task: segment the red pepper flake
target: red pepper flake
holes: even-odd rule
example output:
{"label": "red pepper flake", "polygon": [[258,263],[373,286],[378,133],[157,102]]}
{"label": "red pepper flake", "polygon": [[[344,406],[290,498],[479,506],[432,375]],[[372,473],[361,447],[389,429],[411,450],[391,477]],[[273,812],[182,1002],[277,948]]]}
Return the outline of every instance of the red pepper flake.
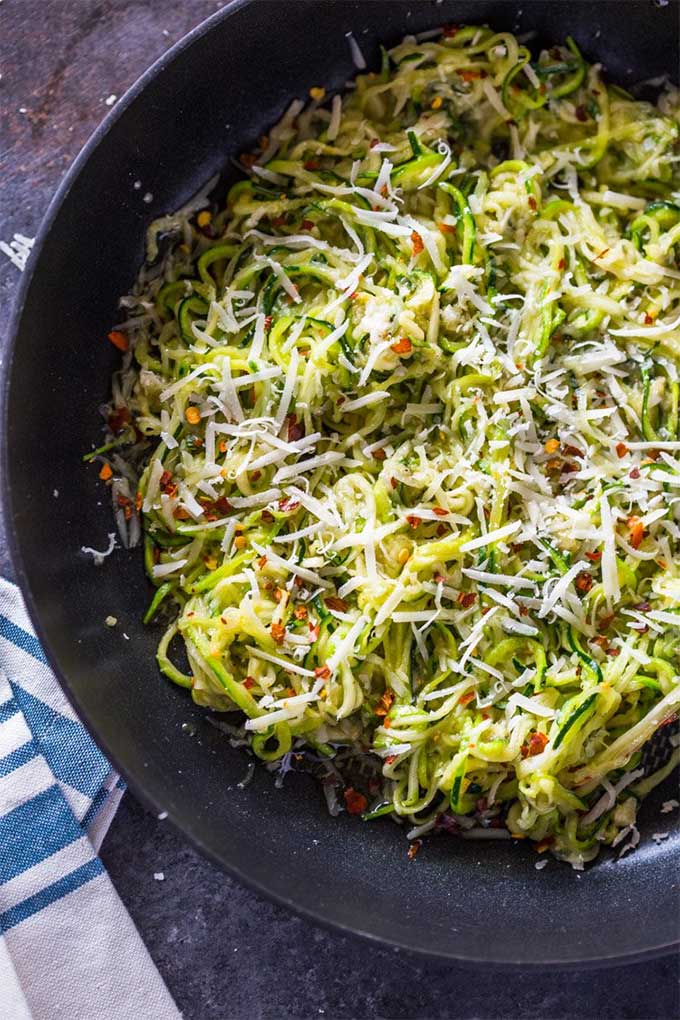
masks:
{"label": "red pepper flake", "polygon": [[285,513],[290,513],[298,509],[300,505],[299,501],[295,501],[287,497],[279,501],[279,510]]}
{"label": "red pepper flake", "polygon": [[408,515],[406,519],[411,528],[415,529],[421,524],[421,520],[418,516],[412,515]]}
{"label": "red pepper flake", "polygon": [[411,238],[413,255],[416,256],[421,253],[424,249],[424,245],[422,237],[418,232],[414,230],[411,234]]}
{"label": "red pepper flake", "polygon": [[294,610],[294,615],[297,620],[302,620],[306,619],[308,615],[308,609],[304,606],[296,606]]}
{"label": "red pepper flake", "polygon": [[677,714],[671,714],[671,715],[663,719],[659,725],[659,728],[669,725],[675,722],[678,718]]}
{"label": "red pepper flake", "polygon": [[313,160],[307,160],[303,165],[306,170],[314,171],[319,169],[320,165],[317,161]]}
{"label": "red pepper flake", "polygon": [[286,217],[285,213],[280,215],[272,218],[271,222],[273,226],[278,227],[284,225],[286,222]]}
{"label": "red pepper flake", "polygon": [[598,260],[602,258],[607,254],[609,253],[610,249],[611,248],[604,248],[599,254],[595,256],[595,260]]}
{"label": "red pepper flake", "polygon": [[540,853],[544,853],[554,842],[555,836],[548,836],[543,838],[540,842],[534,844],[534,848],[536,852]]}
{"label": "red pepper flake", "polygon": [[110,431],[116,434],[120,433],[129,422],[130,420],[130,410],[126,407],[120,407],[113,410],[109,416],[107,422]]}
{"label": "red pepper flake", "polygon": [[388,689],[383,694],[375,709],[375,715],[381,717],[387,716],[394,700],[394,693]]}
{"label": "red pepper flake", "polygon": [[655,321],[653,316],[652,316],[647,313],[645,313],[644,318],[644,324],[647,325],[652,325]]}
{"label": "red pepper flake", "polygon": [[380,447],[373,451],[373,457],[375,460],[382,461],[386,460],[386,452],[384,448]]}
{"label": "red pepper flake", "polygon": [[531,194],[528,198],[528,205],[532,211],[537,211],[537,203],[536,198]]}
{"label": "red pepper flake", "polygon": [[[606,654],[611,657],[618,657],[620,653],[620,648],[613,647],[606,650]],[[646,631],[649,628],[645,628]]]}
{"label": "red pepper flake", "polygon": [[398,482],[394,477],[390,477],[390,484],[392,489],[396,489],[399,483]]}
{"label": "red pepper flake", "polygon": [[618,457],[621,458],[625,457],[629,450],[626,444],[622,442],[616,444],[615,449]]}
{"label": "red pepper flake", "polygon": [[286,417],[287,427],[287,437],[289,442],[294,442],[300,440],[305,435],[304,425],[298,422],[298,420],[295,414],[291,414]]}
{"label": "red pepper flake", "polygon": [[520,605],[519,608],[520,616],[527,616],[529,615],[529,611],[527,607],[523,605]]}
{"label": "red pepper flake", "polygon": [[108,333],[108,339],[116,348],[122,352],[127,351],[129,346],[127,337],[122,332],[114,330]]}
{"label": "red pepper flake", "polygon": [[471,702],[475,698],[475,694],[473,691],[469,691],[461,696],[458,703],[462,706],[465,706]]}
{"label": "red pepper flake", "polygon": [[411,355],[413,347],[411,340],[407,337],[403,337],[389,347],[395,353],[401,355]]}
{"label": "red pepper flake", "polygon": [[575,586],[578,591],[587,594],[592,589],[593,583],[593,578],[591,574],[587,572],[579,574],[575,582]]}
{"label": "red pepper flake", "polygon": [[460,29],[460,26],[456,24],[452,24],[443,27],[442,32],[443,38],[453,38],[457,34]]}
{"label": "red pepper flake", "polygon": [[318,679],[326,680],[330,678],[331,674],[331,668],[326,664],[320,667],[316,667],[314,670],[315,677]]}
{"label": "red pepper flake", "polygon": [[310,636],[312,641],[316,641],[319,637],[320,629],[319,625],[309,621],[308,628]]}
{"label": "red pepper flake", "polygon": [[391,721],[389,717],[386,717],[383,722],[383,725],[382,723],[384,729],[389,729],[392,725]]}
{"label": "red pepper flake", "polygon": [[590,642],[597,645],[606,652],[609,646],[609,641],[607,637],[601,634],[590,638]]}
{"label": "red pepper flake", "polygon": [[634,467],[629,473],[629,477],[634,480],[640,479],[641,474],[638,468]]}
{"label": "red pepper flake", "polygon": [[470,82],[481,78],[486,77],[486,73],[482,71],[476,70],[464,70],[457,72],[462,79],[466,82]]}
{"label": "red pepper flake", "polygon": [[257,563],[258,569],[263,570],[267,563],[267,559],[266,555],[262,555],[258,560]]}
{"label": "red pepper flake", "polygon": [[248,690],[252,688],[255,684],[255,679],[251,676],[246,676],[243,682],[243,686]]}
{"label": "red pepper flake", "polygon": [[270,315],[266,315],[264,321],[264,327],[265,331],[270,331],[273,321],[273,317]]}
{"label": "red pepper flake", "polygon": [[262,472],[258,469],[254,471],[250,472],[250,477],[251,481],[256,482],[258,481],[261,476]]}
{"label": "red pepper flake", "polygon": [[102,466],[99,472],[99,478],[103,481],[107,481],[112,478],[113,472],[109,464],[105,462]]}
{"label": "red pepper flake", "polygon": [[563,258],[561,258],[558,263],[558,269],[563,271],[566,267],[566,260]]}
{"label": "red pepper flake", "polygon": [[278,622],[273,622],[271,625],[271,632],[272,636],[277,643],[280,644],[283,642],[285,635],[285,629],[284,625]]}
{"label": "red pepper flake", "polygon": [[442,523],[437,526],[436,532],[437,536],[441,537],[447,533],[447,525]]}
{"label": "red pepper flake", "polygon": [[442,507],[434,506],[433,511],[436,515],[441,517],[448,516],[448,511]]}
{"label": "red pepper flake", "polygon": [[635,549],[639,548],[643,540],[645,531],[644,526],[639,517],[633,515],[627,519],[627,525],[630,535],[630,544]]}
{"label": "red pepper flake", "polygon": [[476,602],[477,596],[477,592],[464,592],[460,591],[456,601],[462,608],[466,609],[471,607]]}
{"label": "red pepper flake", "polygon": [[582,122],[586,122],[588,119],[588,115],[583,105],[578,105],[575,110],[575,114],[578,121]]}
{"label": "red pepper flake", "polygon": [[134,505],[137,512],[140,512],[143,504],[143,496],[141,492],[137,491],[135,495]]}
{"label": "red pepper flake", "polygon": [[348,813],[354,815],[360,815],[367,809],[367,800],[365,796],[350,787],[345,790],[343,795]]}
{"label": "red pepper flake", "polygon": [[456,226],[445,223],[439,223],[438,228],[441,233],[456,233]]}
{"label": "red pepper flake", "polygon": [[531,734],[528,742],[521,747],[521,754],[523,758],[534,756],[540,754],[544,749],[548,743],[548,738],[544,733],[537,732]]}
{"label": "red pepper flake", "polygon": [[256,153],[244,153],[239,157],[240,161],[246,168],[250,169],[254,164],[257,158]]}
{"label": "red pepper flake", "polygon": [[602,556],[602,551],[593,551],[591,552],[586,552],[585,554],[588,560],[594,563],[599,562]]}
{"label": "red pepper flake", "polygon": [[348,604],[344,599],[334,596],[329,596],[323,600],[326,606],[326,607],[337,612],[346,612],[348,608]]}
{"label": "red pepper flake", "polygon": [[408,851],[408,856],[409,860],[414,860],[419,851],[422,846],[422,839],[415,839],[410,845]]}
{"label": "red pepper flake", "polygon": [[380,143],[380,139],[378,138],[372,138],[369,144],[369,148],[372,149]]}
{"label": "red pepper flake", "polygon": [[433,577],[433,579],[437,584],[441,583],[445,583],[446,579],[445,576],[440,573],[435,573]]}
{"label": "red pepper flake", "polygon": [[301,224],[301,228],[307,231],[311,231],[315,225],[313,221],[306,219],[304,219]]}
{"label": "red pepper flake", "polygon": [[389,765],[393,764],[397,759],[398,755],[388,755],[385,759],[386,764]]}
{"label": "red pepper flake", "polygon": [[[174,508],[172,517],[177,520],[184,521],[189,520],[191,516],[189,512],[186,508],[179,506]],[[127,509],[126,511],[126,518],[127,516]]]}

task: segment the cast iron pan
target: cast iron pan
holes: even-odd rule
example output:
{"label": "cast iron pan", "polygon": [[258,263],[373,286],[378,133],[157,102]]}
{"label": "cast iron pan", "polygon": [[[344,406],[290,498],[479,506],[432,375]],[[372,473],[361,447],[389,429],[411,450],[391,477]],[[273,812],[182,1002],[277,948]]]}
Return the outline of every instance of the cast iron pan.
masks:
{"label": "cast iron pan", "polygon": [[[180,690],[159,676],[154,659],[157,635],[139,623],[149,596],[139,552],[115,554],[98,570],[79,551],[82,544],[103,548],[112,525],[107,493],[81,459],[99,433],[98,405],[105,399],[117,355],[104,338],[117,317],[117,299],[134,280],[142,255],[145,224],[154,216],[175,209],[273,122],[293,96],[305,96],[310,85],[338,88],[354,71],[344,33],[352,30],[369,60],[377,61],[377,41],[393,44],[405,34],[452,22],[485,22],[554,43],[572,34],[588,56],[603,61],[612,80],[625,84],[678,70],[678,3],[573,1],[569,2],[320,2],[236,1],[189,35],[135,85],[93,136],[64,182],[47,215],[19,296],[11,356],[5,370],[4,482],[9,531],[18,575],[41,640],[77,711],[137,794],[157,812],[165,811],[193,843],[241,880],[312,919],[424,953],[469,961],[534,964],[610,961],[668,951],[678,940],[678,832],[657,846],[650,833],[669,826],[658,805],[674,793],[673,779],[652,797],[642,813],[642,846],[619,862],[604,858],[580,876],[555,862],[536,872],[536,854],[520,844],[487,845],[442,838],[430,841],[411,863],[403,832],[386,820],[367,825],[345,815],[333,820],[327,813],[319,787],[311,777],[291,775],[279,791],[262,768],[244,790],[238,787],[247,763]],[[103,624],[110,613],[121,621],[113,631]]]}

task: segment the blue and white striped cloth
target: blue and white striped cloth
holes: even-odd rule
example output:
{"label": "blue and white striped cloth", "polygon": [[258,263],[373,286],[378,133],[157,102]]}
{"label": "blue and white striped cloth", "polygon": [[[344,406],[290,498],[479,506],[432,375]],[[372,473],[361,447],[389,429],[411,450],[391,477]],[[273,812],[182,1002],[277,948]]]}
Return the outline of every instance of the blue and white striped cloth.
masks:
{"label": "blue and white striped cloth", "polygon": [[96,853],[123,794],[124,785],[88,735],[62,693],[32,628],[17,587],[0,579],[0,1020],[166,1020],[175,1020],[181,1016]]}

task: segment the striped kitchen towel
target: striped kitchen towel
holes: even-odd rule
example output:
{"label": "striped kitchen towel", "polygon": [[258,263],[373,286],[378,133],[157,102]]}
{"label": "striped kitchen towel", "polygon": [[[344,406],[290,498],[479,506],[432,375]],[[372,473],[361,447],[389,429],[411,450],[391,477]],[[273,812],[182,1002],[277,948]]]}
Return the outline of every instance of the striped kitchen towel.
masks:
{"label": "striped kitchen towel", "polygon": [[175,1020],[181,1016],[96,853],[122,797],[124,785],[87,733],[63,695],[34,634],[19,591],[14,585],[0,579],[0,1020],[151,1020]]}

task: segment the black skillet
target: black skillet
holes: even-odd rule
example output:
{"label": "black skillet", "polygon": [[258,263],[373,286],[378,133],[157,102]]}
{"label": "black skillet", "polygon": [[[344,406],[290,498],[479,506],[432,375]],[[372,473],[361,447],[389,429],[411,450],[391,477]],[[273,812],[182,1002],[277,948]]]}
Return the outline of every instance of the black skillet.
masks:
{"label": "black skillet", "polygon": [[[610,961],[666,952],[678,939],[678,832],[657,846],[650,834],[669,826],[658,805],[676,791],[672,778],[642,810],[642,846],[620,861],[604,858],[580,876],[552,860],[543,871],[535,871],[536,854],[520,844],[487,845],[442,838],[431,841],[411,863],[403,833],[387,820],[366,825],[345,815],[334,820],[327,814],[319,788],[311,777],[290,775],[280,791],[262,768],[246,788],[237,787],[247,763],[180,690],[159,676],[153,659],[157,635],[139,623],[149,596],[139,552],[115,554],[99,570],[78,551],[82,545],[103,546],[112,527],[107,498],[93,468],[80,462],[99,430],[97,407],[106,396],[117,355],[104,338],[117,317],[117,297],[131,285],[141,260],[145,225],[154,216],[174,209],[269,126],[294,96],[304,97],[311,85],[339,88],[354,70],[345,34],[351,29],[369,61],[377,63],[377,45],[445,23],[479,21],[556,43],[571,33],[588,56],[603,62],[611,79],[625,85],[662,74],[677,75],[679,14],[677,2],[453,2],[324,2],[259,0],[232,3],[182,41],[135,85],[93,136],[64,181],[46,217],[17,303],[12,353],[5,368],[4,481],[9,533],[18,574],[40,637],[78,712],[138,795],[157,812],[165,811],[193,843],[246,883],[313,919],[428,954],[471,961],[534,964]],[[113,631],[103,624],[110,613],[121,621]]]}

